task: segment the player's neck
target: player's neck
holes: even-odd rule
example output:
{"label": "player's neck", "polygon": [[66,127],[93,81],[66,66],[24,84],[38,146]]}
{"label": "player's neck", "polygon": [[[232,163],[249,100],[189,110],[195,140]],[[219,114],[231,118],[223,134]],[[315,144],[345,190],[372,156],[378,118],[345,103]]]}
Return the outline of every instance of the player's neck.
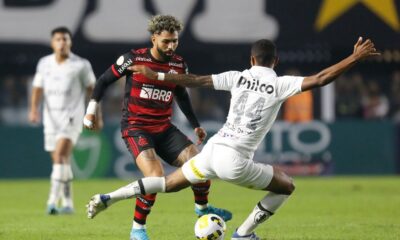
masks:
{"label": "player's neck", "polygon": [[159,53],[157,49],[153,47],[153,48],[150,49],[150,53],[154,59],[158,60],[156,61],[165,62],[166,60],[167,59],[163,59],[165,58]]}
{"label": "player's neck", "polygon": [[59,65],[60,64],[64,62],[68,59],[70,54],[57,54],[56,52],[55,57],[56,61]]}

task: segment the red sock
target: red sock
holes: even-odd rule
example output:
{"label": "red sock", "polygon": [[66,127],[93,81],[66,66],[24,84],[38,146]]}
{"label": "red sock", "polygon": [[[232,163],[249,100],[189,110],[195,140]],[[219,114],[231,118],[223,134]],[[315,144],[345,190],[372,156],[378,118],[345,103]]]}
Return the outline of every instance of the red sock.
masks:
{"label": "red sock", "polygon": [[136,200],[136,204],[134,216],[134,221],[139,224],[144,225],[146,224],[146,219],[149,214],[150,214],[151,208],[153,206],[156,199],[156,194],[149,194],[137,198]]}
{"label": "red sock", "polygon": [[195,184],[191,186],[194,194],[195,203],[199,205],[205,205],[208,203],[208,199],[209,189],[211,184],[210,180],[205,181],[207,182]]}

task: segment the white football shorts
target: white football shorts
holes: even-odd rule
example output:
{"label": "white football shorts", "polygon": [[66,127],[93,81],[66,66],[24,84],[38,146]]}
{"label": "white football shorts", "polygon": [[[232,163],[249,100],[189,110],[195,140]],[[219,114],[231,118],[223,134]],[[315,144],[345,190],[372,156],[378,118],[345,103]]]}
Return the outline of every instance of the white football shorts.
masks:
{"label": "white football shorts", "polygon": [[78,139],[81,132],[79,131],[59,131],[61,132],[53,133],[45,133],[44,136],[45,139],[44,140],[45,150],[51,152],[55,150],[56,148],[57,141],[62,138],[66,138],[71,140],[72,144],[74,145],[76,144]]}
{"label": "white football shorts", "polygon": [[218,178],[225,181],[248,188],[262,190],[266,188],[271,182],[273,175],[273,167],[267,164],[257,163],[252,160],[252,155],[246,155],[241,153],[230,147],[215,143],[209,141],[204,147],[202,151],[184,164],[181,169],[187,180],[193,184],[206,181],[208,179]]}

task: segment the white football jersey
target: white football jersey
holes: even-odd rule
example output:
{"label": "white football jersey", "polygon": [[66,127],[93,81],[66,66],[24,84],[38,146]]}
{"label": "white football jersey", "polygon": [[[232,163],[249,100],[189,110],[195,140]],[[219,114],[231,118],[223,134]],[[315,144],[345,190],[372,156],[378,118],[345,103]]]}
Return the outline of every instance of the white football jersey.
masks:
{"label": "white football jersey", "polygon": [[73,130],[78,131],[82,131],[82,120],[84,116],[85,104],[85,98],[86,88],[94,84],[96,79],[89,61],[71,53],[69,58],[64,62],[60,64],[56,62],[55,53],[41,58],[37,66],[37,70],[33,82],[33,86],[38,87],[43,89],[43,121],[45,133],[52,133],[60,131],[65,131],[67,128]]}
{"label": "white football jersey", "polygon": [[273,69],[259,66],[255,66],[242,72],[236,71],[230,71],[212,76],[214,88],[217,90],[225,90],[231,92],[231,96],[229,113],[226,122],[219,132],[210,139],[212,142],[229,146],[244,153],[253,154],[258,146],[272,126],[276,118],[282,103],[289,97],[301,92],[301,87],[304,77],[290,76],[286,76],[278,77]]}

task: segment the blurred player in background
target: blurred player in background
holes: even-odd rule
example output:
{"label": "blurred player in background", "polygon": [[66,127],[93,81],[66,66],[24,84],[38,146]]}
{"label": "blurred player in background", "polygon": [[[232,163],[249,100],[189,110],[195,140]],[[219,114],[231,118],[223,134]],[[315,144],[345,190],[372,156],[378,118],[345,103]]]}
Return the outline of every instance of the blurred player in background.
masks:
{"label": "blurred player in background", "polygon": [[[95,77],[90,64],[87,60],[76,55],[71,52],[72,38],[71,32],[66,27],[61,27],[54,29],[51,33],[51,47],[54,53],[44,57],[39,60],[33,82],[29,120],[32,123],[38,123],[40,119],[39,112],[40,104],[43,99],[42,112],[43,110],[44,142],[45,150],[51,153],[52,164],[50,191],[47,203],[47,210],[48,214],[66,213],[65,214],[73,213],[74,209],[72,195],[72,183],[73,175],[70,160],[73,148],[82,130],[82,120],[84,116],[86,96],[90,96],[95,82]],[[59,208],[58,204],[61,199],[61,207]],[[97,126],[102,126],[99,121]]]}
{"label": "blurred player in background", "polygon": [[[126,75],[126,82],[121,125],[122,136],[137,166],[146,177],[155,176],[160,177],[164,175],[163,165],[157,155],[170,165],[178,167],[182,166],[187,160],[196,155],[198,151],[194,144],[178,129],[171,123],[172,103],[174,98],[190,123],[198,139],[197,145],[203,142],[206,136],[206,132],[200,125],[193,111],[189,96],[185,88],[172,83],[165,83],[149,79],[142,75],[134,75],[127,68],[134,64],[143,64],[156,71],[177,74],[188,74],[187,66],[183,58],[175,53],[178,43],[178,35],[184,26],[174,17],[169,15],[156,15],[149,22],[148,29],[151,34],[152,47],[132,50],[119,57],[115,63],[98,79],[84,119],[84,125],[91,129],[96,118],[95,112],[97,103],[101,101],[107,87],[122,77]],[[156,193],[139,196],[136,201],[136,205],[130,238],[137,240],[148,240],[146,229],[146,220],[156,199]],[[205,181],[192,186],[195,200],[195,213],[200,216],[209,213],[217,214],[227,221],[231,219],[231,213],[223,209],[216,208],[208,204],[208,194],[210,186],[210,181]]]}
{"label": "blurred player in background", "polygon": [[222,129],[210,139],[199,154],[195,156],[173,173],[165,177],[152,177],[139,180],[108,194],[98,194],[92,197],[87,207],[88,218],[92,218],[98,213],[117,201],[138,196],[145,193],[166,192],[175,192],[192,184],[200,183],[212,178],[218,178],[247,188],[270,191],[267,195],[259,201],[249,216],[236,230],[231,239],[236,240],[259,240],[254,231],[257,226],[273,215],[292,193],[295,189],[292,179],[279,169],[267,164],[252,162],[254,152],[274,123],[282,103],[291,96],[328,84],[359,61],[367,57],[378,55],[373,43],[369,40],[363,41],[361,36],[354,47],[353,54],[336,64],[323,70],[315,75],[306,77],[292,76],[278,77],[273,69],[277,64],[278,60],[275,46],[270,40],[260,40],[254,43],[251,50],[251,68],[243,71],[230,71],[215,75],[202,76],[190,75],[157,73],[144,66],[135,66],[128,68],[151,79],[157,79],[161,82],[178,84],[189,87],[213,87],[217,90],[231,91],[231,102],[227,120]]}

